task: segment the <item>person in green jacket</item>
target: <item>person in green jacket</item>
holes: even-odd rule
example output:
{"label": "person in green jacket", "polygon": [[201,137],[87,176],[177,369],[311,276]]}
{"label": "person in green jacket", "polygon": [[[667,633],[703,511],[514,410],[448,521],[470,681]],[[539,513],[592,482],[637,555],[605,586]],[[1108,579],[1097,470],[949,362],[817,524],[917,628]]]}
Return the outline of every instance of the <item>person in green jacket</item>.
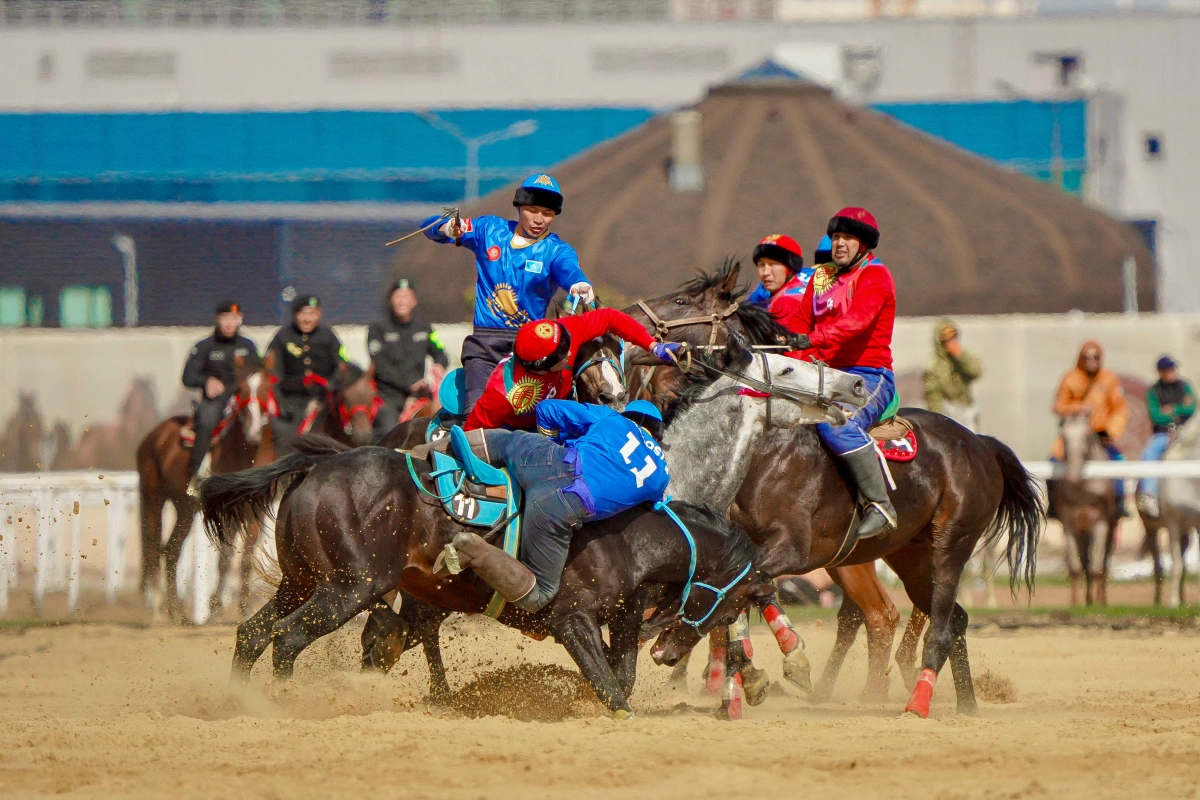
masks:
{"label": "person in green jacket", "polygon": [[958,326],[949,318],[941,318],[936,322],[934,334],[934,355],[924,372],[924,385],[927,409],[946,415],[973,431],[978,431],[978,411],[974,401],[971,385],[981,377],[984,372],[979,358],[962,347]]}
{"label": "person in green jacket", "polygon": [[[1174,436],[1175,431],[1192,417],[1196,409],[1196,399],[1192,385],[1180,375],[1177,363],[1169,355],[1163,355],[1156,364],[1159,380],[1150,387],[1147,393],[1147,408],[1154,433],[1143,451],[1143,461],[1161,461]],[[1138,499],[1139,507],[1149,515],[1155,517],[1159,516],[1158,491],[1158,481],[1154,478],[1145,478],[1140,481]]]}

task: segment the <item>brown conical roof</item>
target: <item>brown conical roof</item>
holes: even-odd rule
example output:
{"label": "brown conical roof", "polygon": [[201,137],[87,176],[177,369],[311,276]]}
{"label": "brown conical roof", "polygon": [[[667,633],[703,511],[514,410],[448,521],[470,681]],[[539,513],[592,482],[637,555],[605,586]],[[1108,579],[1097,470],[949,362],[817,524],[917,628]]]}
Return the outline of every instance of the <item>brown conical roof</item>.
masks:
{"label": "brown conical roof", "polygon": [[[1140,308],[1155,307],[1153,258],[1134,229],[1043,183],[1005,169],[870,110],[848,106],[813,84],[767,82],[718,86],[695,108],[702,113],[704,189],[678,194],[667,185],[672,133],[665,115],[554,168],[565,195],[564,211],[553,230],[577,249],[584,269],[592,280],[629,298],[659,295],[733,254],[748,260],[755,244],[767,233],[787,233],[802,242],[808,260],[831,215],[843,206],[864,206],[875,214],[882,230],[878,254],[893,271],[897,285],[899,314],[915,315],[1085,311],[1120,311],[1123,307],[1122,263],[1129,254],[1137,259]],[[464,296],[474,284],[470,254],[417,239],[407,245],[398,260],[407,274],[421,276],[421,302],[430,318],[447,320],[470,318]],[[472,212],[513,216],[511,186],[486,196]]]}

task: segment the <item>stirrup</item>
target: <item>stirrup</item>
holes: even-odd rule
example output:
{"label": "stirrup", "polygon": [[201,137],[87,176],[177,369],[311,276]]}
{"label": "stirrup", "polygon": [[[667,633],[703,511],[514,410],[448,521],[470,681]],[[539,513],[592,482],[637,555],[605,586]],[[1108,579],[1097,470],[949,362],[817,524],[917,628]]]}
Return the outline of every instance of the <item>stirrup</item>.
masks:
{"label": "stirrup", "polygon": [[[869,539],[884,535],[898,527],[897,521],[879,502],[870,502],[865,507],[863,518],[856,529],[855,533],[856,539]],[[883,527],[878,531],[864,535],[861,532],[870,516],[872,510],[877,511],[884,521]]]}

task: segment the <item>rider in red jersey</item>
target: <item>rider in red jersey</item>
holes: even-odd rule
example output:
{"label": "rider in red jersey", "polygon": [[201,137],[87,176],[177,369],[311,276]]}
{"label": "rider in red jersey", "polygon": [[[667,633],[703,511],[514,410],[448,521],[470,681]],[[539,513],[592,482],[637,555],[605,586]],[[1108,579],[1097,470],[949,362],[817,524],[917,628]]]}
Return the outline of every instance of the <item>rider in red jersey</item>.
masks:
{"label": "rider in red jersey", "polygon": [[891,348],[896,305],[895,286],[888,268],[872,254],[879,241],[879,227],[874,217],[863,208],[844,208],[832,218],[827,229],[832,242],[833,263],[818,266],[796,312],[785,323],[795,334],[790,342],[805,360],[820,360],[837,369],[864,377],[869,399],[862,408],[854,411],[845,425],[818,424],[817,432],[833,453],[843,459],[855,479],[866,510],[856,532],[858,539],[879,536],[897,527],[896,512],[890,500],[878,456],[867,430],[879,420],[896,395]]}
{"label": "rider in red jersey", "polygon": [[544,399],[570,399],[578,348],[585,342],[608,334],[612,334],[657,356],[665,362],[670,362],[668,352],[677,350],[682,346],[676,343],[657,343],[638,322],[619,310],[606,308],[556,320],[540,320],[527,323],[518,330],[514,345],[514,354],[503,360],[493,371],[479,400],[473,408],[463,429],[494,428],[531,429],[536,427],[535,406]]}

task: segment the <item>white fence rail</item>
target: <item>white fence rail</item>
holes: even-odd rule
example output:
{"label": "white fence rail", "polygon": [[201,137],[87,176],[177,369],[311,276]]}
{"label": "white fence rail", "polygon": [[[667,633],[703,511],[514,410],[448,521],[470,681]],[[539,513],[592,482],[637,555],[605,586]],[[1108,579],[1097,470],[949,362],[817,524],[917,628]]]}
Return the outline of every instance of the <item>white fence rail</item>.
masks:
{"label": "white fence rail", "polygon": [[[131,550],[137,539],[129,535],[138,516],[138,478],[136,472],[79,472],[16,473],[0,475],[0,614],[7,613],[10,591],[17,589],[22,553],[33,572],[32,596],[39,611],[48,593],[66,592],[66,608],[71,613],[79,608],[84,559],[83,512],[89,509],[103,509],[103,589],[109,604],[133,576],[128,574]],[[177,574],[182,595],[189,598],[194,623],[203,624],[209,615],[208,601],[217,583],[217,552],[203,533],[197,517],[185,544]],[[1179,477],[1200,479],[1200,461],[1159,461],[1089,462],[1084,468],[1084,477],[1122,479]],[[1031,473],[1041,479],[1065,475],[1065,465],[1047,461],[1024,463]],[[273,542],[262,542],[273,551]]]}

